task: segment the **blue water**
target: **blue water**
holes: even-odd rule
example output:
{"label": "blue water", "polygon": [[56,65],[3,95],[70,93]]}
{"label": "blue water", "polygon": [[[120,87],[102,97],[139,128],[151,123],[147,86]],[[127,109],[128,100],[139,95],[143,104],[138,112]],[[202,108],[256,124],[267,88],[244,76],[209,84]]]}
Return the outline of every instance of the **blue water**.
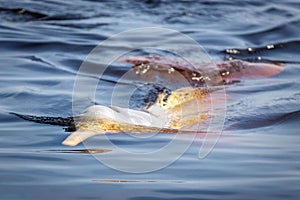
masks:
{"label": "blue water", "polygon": [[[94,1],[82,0],[68,1],[50,0],[36,1],[0,0],[0,146],[0,199],[184,199],[299,199],[300,175],[299,123],[300,119],[300,83],[299,79],[300,65],[299,47],[300,41],[300,5],[297,0],[281,1],[209,1],[165,1],[153,0],[135,1]],[[61,142],[69,135],[62,127],[25,121],[8,113],[13,112],[41,116],[72,116],[72,96],[74,80],[81,64],[91,50],[102,41],[122,31],[151,26],[170,28],[188,35],[201,44],[216,62],[232,58],[250,61],[259,61],[283,63],[285,68],[283,72],[275,76],[262,79],[248,80],[241,79],[239,83],[226,86],[227,101],[226,118],[222,135],[212,152],[204,159],[199,159],[198,154],[203,138],[199,137],[183,155],[174,163],[160,170],[149,173],[136,174],[126,173],[107,167],[85,151],[82,144],[75,147],[62,146]],[[162,146],[174,136],[164,134],[136,143],[124,134],[109,136],[114,143],[134,152],[146,152]],[[131,67],[112,66],[99,92],[101,102],[108,103],[113,83]],[[103,144],[97,153],[108,156],[123,165],[120,156]],[[240,49],[241,55],[226,53],[226,49]],[[163,156],[152,161],[159,164],[165,159]],[[273,49],[267,51],[266,45],[275,45]],[[121,43],[114,48],[122,48]],[[256,50],[251,52],[247,49],[252,48]]]}

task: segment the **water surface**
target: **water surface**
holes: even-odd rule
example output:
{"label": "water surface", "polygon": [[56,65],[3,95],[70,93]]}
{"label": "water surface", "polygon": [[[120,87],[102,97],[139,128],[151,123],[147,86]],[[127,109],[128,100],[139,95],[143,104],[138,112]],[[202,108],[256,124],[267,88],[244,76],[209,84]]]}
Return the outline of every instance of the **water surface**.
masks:
{"label": "water surface", "polygon": [[[299,123],[300,117],[299,49],[300,16],[298,0],[291,0],[282,2],[274,1],[263,2],[259,1],[162,1],[156,0],[134,1],[90,1],[86,0],[64,1],[53,0],[33,1],[10,1],[0,0],[0,86],[0,157],[0,199],[132,199],[295,199],[299,199],[300,175]],[[60,127],[24,121],[8,113],[13,112],[33,115],[56,116],[66,117],[72,115],[72,93],[75,76],[82,62],[90,51],[100,42],[121,31],[150,26],[172,28],[188,35],[201,44],[215,61],[237,58],[249,61],[283,62],[285,69],[281,74],[264,79],[244,80],[225,88],[228,98],[226,120],[223,134],[213,151],[204,160],[199,160],[197,156],[202,141],[200,136],[177,162],[161,170],[143,174],[130,174],[117,171],[102,164],[86,151],[83,144],[72,148],[60,144],[68,134]],[[136,143],[125,134],[109,136],[113,143],[136,152],[159,148],[171,139],[171,135],[161,135]],[[110,92],[121,75],[130,69],[130,65],[117,65],[111,67],[96,96],[102,103],[109,103]],[[90,153],[102,153],[117,159],[119,155],[104,145],[102,149],[97,149]],[[241,54],[231,54],[227,49],[239,49]],[[275,45],[269,50],[266,45]],[[121,48],[121,44],[114,48]]]}

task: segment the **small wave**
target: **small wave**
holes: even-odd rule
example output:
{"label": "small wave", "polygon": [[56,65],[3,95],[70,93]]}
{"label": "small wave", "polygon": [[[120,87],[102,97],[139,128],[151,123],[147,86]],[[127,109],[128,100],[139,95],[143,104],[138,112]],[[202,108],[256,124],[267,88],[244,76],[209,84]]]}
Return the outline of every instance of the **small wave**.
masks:
{"label": "small wave", "polygon": [[[237,48],[227,49],[220,52],[224,54],[225,54],[225,58],[228,60],[237,59],[241,59],[254,62],[268,62],[276,64],[287,63],[300,63],[300,60],[297,59],[291,60],[290,57],[286,58],[284,55],[287,55],[289,56],[293,54],[298,54],[300,42],[300,40],[290,40],[285,42],[271,43],[260,46],[250,47],[242,49],[243,48]],[[282,54],[284,52],[283,56]],[[276,59],[273,58],[276,57]],[[271,53],[271,58],[270,56]]]}
{"label": "small wave", "polygon": [[1,21],[5,21],[20,22],[36,20],[40,20],[48,16],[45,14],[34,11],[32,11],[22,8],[6,8],[0,7],[0,17]]}
{"label": "small wave", "polygon": [[239,116],[239,119],[228,119],[229,123],[233,122],[234,121],[239,121],[235,123],[231,124],[229,129],[243,130],[256,129],[265,128],[269,128],[273,129],[283,123],[287,123],[291,126],[291,123],[286,121],[291,121],[289,120],[295,121],[295,119],[299,119],[300,115],[300,111],[293,111],[295,112],[285,113],[277,113],[269,114],[271,113],[266,114],[262,114],[254,116],[254,115],[250,117],[248,116]]}
{"label": "small wave", "polygon": [[248,41],[258,41],[258,39],[266,41],[267,40],[271,40],[267,37],[271,35],[272,35],[273,39],[275,34],[278,38],[286,38],[287,34],[290,38],[294,38],[292,37],[298,38],[298,34],[296,30],[300,23],[299,19],[300,18],[296,17],[287,21],[283,21],[280,23],[275,24],[271,26],[262,26],[263,28],[259,30],[254,30],[254,32],[251,28],[250,31],[245,31],[245,30],[241,33],[234,34]]}

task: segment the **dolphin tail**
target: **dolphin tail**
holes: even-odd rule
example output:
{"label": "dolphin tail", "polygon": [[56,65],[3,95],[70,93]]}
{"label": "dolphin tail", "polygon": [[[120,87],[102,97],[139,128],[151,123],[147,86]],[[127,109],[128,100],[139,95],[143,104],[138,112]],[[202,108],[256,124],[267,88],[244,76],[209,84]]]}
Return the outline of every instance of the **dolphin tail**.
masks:
{"label": "dolphin tail", "polygon": [[66,126],[70,127],[65,130],[67,131],[74,131],[72,128],[73,126],[75,130],[74,119],[73,117],[55,117],[43,116],[25,115],[12,112],[9,113],[12,114],[20,118],[25,120],[34,122],[44,124],[56,125],[61,126]]}

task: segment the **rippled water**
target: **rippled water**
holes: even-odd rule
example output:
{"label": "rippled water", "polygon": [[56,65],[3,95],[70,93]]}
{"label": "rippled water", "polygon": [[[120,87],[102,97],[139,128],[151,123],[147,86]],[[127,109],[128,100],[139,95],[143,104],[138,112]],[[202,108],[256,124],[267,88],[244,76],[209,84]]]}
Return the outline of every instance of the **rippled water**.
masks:
{"label": "rippled water", "polygon": [[[299,131],[300,109],[299,57],[300,5],[297,0],[283,1],[269,1],[265,4],[261,1],[163,1],[156,0],[132,1],[90,1],[86,0],[64,1],[53,0],[33,1],[12,1],[0,0],[0,85],[0,157],[0,199],[133,199],[298,199],[300,195],[300,166]],[[215,61],[219,61],[234,58],[250,61],[260,61],[284,63],[285,70],[276,76],[253,80],[242,80],[238,83],[225,87],[228,98],[226,120],[223,134],[212,152],[202,161],[197,156],[203,138],[198,138],[179,160],[164,169],[150,173],[140,174],[123,173],[109,168],[102,164],[87,152],[83,146],[69,147],[61,145],[61,141],[70,134],[59,127],[25,121],[8,113],[13,112],[33,115],[56,116],[66,117],[72,115],[72,93],[75,76],[82,62],[90,51],[100,42],[121,31],[150,26],[172,28],[188,35],[201,44]],[[123,134],[109,136],[113,143],[137,152],[158,149],[173,137],[169,135],[160,135],[137,144]],[[131,68],[127,65],[117,65],[110,68],[97,95],[104,104],[109,102],[111,91],[119,77]],[[120,155],[104,147],[91,152],[110,156],[118,161]],[[241,54],[233,54],[227,49],[239,49]],[[267,45],[274,45],[274,48],[268,50]],[[159,163],[164,157],[152,161]],[[115,48],[122,48],[122,44],[118,44]]]}

